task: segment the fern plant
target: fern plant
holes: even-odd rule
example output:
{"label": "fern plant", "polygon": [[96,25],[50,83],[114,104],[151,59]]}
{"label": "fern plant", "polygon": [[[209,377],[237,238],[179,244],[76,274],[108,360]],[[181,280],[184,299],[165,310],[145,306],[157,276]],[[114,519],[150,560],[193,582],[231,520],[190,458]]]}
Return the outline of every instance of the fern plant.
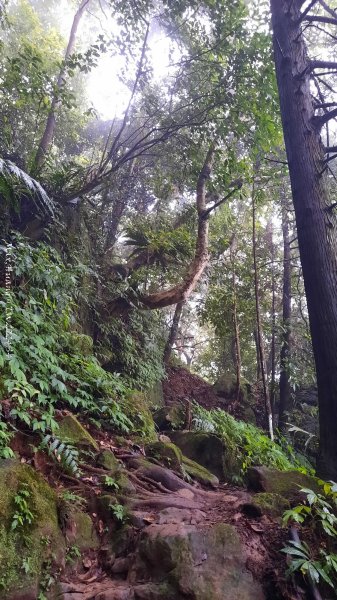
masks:
{"label": "fern plant", "polygon": [[68,442],[62,441],[56,437],[49,434],[44,437],[40,446],[41,449],[46,449],[49,455],[53,457],[63,469],[76,477],[80,476],[80,471],[78,463],[79,459],[79,452],[75,447]]}
{"label": "fern plant", "polygon": [[0,191],[7,201],[8,202],[13,202],[23,193],[28,193],[31,197],[36,206],[40,214],[47,214],[50,216],[54,216],[56,207],[54,202],[48,195],[41,185],[41,184],[12,162],[11,161],[0,158]]}

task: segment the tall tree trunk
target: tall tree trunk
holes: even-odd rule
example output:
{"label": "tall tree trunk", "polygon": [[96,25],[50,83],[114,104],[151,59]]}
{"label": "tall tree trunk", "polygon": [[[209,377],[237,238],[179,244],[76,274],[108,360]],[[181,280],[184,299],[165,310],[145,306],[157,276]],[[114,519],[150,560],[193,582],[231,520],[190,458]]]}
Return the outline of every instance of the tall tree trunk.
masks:
{"label": "tall tree trunk", "polygon": [[318,471],[322,478],[337,480],[337,277],[337,223],[329,204],[325,176],[324,150],[320,135],[320,129],[327,117],[315,117],[310,90],[310,73],[313,67],[309,62],[301,29],[300,0],[271,0],[272,20],[274,35],[274,55],[285,143],[286,147],[296,220],[299,248],[306,294],[317,376],[319,408],[320,436]]}
{"label": "tall tree trunk", "polygon": [[230,246],[230,259],[232,267],[232,279],[233,301],[233,316],[234,350],[235,357],[236,379],[236,401],[238,402],[240,398],[241,378],[241,354],[240,335],[237,311],[237,291],[236,280],[235,257],[235,245],[236,247],[235,233]]}
{"label": "tall tree trunk", "polygon": [[255,326],[253,333],[255,345],[256,353],[256,382],[258,383],[260,380],[261,376],[260,361],[259,342],[257,331],[257,330]]}
{"label": "tall tree trunk", "polygon": [[56,123],[56,111],[61,102],[59,97],[59,93],[64,84],[65,78],[65,63],[72,53],[74,48],[78,26],[88,4],[91,0],[82,0],[80,5],[74,17],[68,41],[68,44],[65,52],[63,64],[59,73],[54,94],[48,116],[45,128],[37,150],[33,165],[32,172],[37,172],[41,167],[49,150],[50,146],[52,142]]}
{"label": "tall tree trunk", "polygon": [[177,304],[175,310],[171,327],[167,341],[165,347],[163,357],[163,361],[165,365],[167,365],[171,356],[173,346],[176,340],[178,332],[179,325],[183,309],[185,302],[183,301],[178,303]]}
{"label": "tall tree trunk", "polygon": [[259,282],[257,262],[256,224],[256,208],[255,191],[253,185],[252,198],[252,207],[253,229],[253,233],[252,237],[253,247],[254,279],[255,302],[256,308],[256,327],[259,355],[259,360],[262,379],[263,389],[265,408],[269,434],[271,439],[274,440],[273,427],[273,420],[267,378],[265,356],[262,334],[262,330],[260,310],[260,301]]}
{"label": "tall tree trunk", "polygon": [[271,219],[267,225],[267,240],[270,252],[271,262],[271,278],[272,296],[271,319],[271,341],[270,364],[270,373],[271,377],[270,382],[270,401],[272,413],[274,416],[276,387],[276,352],[276,289],[275,266],[275,246],[273,236],[273,223]]}
{"label": "tall tree trunk", "polygon": [[290,345],[291,339],[291,300],[292,296],[291,283],[291,254],[289,230],[289,219],[286,200],[284,192],[281,199],[282,205],[282,227],[284,252],[283,257],[283,282],[282,305],[282,342],[280,356],[279,403],[279,412],[278,425],[280,429],[284,429],[284,425],[285,413],[290,409],[290,386],[288,372],[289,367],[288,365],[291,353],[291,349]]}

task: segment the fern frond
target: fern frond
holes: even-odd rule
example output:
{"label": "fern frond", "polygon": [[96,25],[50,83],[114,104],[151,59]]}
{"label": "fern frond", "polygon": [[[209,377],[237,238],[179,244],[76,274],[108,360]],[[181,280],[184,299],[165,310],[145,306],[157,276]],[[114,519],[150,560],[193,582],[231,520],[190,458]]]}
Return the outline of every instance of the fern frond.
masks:
{"label": "fern frond", "polygon": [[35,204],[39,211],[50,216],[54,216],[55,212],[55,205],[52,199],[48,195],[41,185],[41,184],[12,162],[9,160],[0,158],[0,178],[4,179],[7,185],[9,184],[13,185],[16,182],[22,183],[24,187],[30,194]]}
{"label": "fern frond", "polygon": [[65,471],[77,477],[81,474],[78,465],[79,455],[78,450],[68,442],[62,441],[56,437],[49,434],[42,439],[41,448],[47,449],[49,455],[52,456]]}

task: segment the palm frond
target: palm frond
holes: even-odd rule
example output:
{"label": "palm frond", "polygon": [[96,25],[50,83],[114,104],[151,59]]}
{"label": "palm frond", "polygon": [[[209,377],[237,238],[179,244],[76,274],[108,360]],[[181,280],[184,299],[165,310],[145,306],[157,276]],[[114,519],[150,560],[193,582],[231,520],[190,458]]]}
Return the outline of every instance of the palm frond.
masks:
{"label": "palm frond", "polygon": [[[33,201],[40,213],[49,215],[53,217],[55,213],[55,205],[53,200],[48,195],[41,185],[41,184],[12,162],[9,160],[0,158],[0,179],[2,178],[7,185],[15,186],[15,183],[19,183],[23,185],[25,189],[31,196]],[[14,197],[18,192],[13,189]]]}

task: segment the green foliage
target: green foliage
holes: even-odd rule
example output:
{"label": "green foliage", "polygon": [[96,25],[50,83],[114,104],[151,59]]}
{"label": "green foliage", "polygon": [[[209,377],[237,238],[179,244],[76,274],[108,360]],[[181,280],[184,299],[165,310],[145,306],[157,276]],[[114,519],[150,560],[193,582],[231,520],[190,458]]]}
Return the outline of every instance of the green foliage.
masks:
{"label": "green foliage", "polygon": [[224,440],[227,452],[232,462],[237,468],[237,478],[241,478],[250,466],[257,465],[263,465],[281,470],[289,470],[295,467],[304,468],[296,459],[294,455],[290,456],[277,443],[273,442],[256,427],[254,425],[239,421],[221,409],[217,409],[208,411],[194,404],[193,415],[193,421],[195,429],[203,431],[214,432]]}
{"label": "green foliage", "polygon": [[16,493],[14,497],[15,512],[12,518],[11,529],[16,530],[18,529],[23,530],[34,522],[34,516],[33,512],[29,509],[29,500],[31,497],[31,493],[28,484],[23,483]]}
{"label": "green foliage", "polygon": [[110,487],[116,490],[120,489],[119,488],[119,485],[116,480],[113,477],[106,475],[105,474],[103,484],[108,487]]}
{"label": "green foliage", "polygon": [[121,323],[120,319],[112,318],[105,327],[101,327],[104,331],[107,340],[111,340],[111,346],[112,355],[109,361],[113,367],[123,375],[123,380],[120,375],[119,381],[132,389],[146,390],[152,387],[155,383],[163,378],[164,372],[162,361],[164,339],[163,334],[163,324],[162,317],[159,312],[133,311],[129,316],[126,323]]}
{"label": "green foliage", "polygon": [[118,504],[110,504],[110,509],[112,513],[117,520],[118,521],[122,523],[126,522],[127,518],[127,509],[121,504],[116,503]]}
{"label": "green foliage", "polygon": [[63,470],[75,476],[79,476],[80,472],[78,464],[79,454],[78,450],[68,442],[61,440],[49,434],[44,437],[40,446],[43,449],[47,449],[49,455],[53,457],[59,464]]}
{"label": "green foliage", "polygon": [[282,551],[293,559],[288,570],[289,575],[297,571],[308,577],[316,584],[323,581],[336,590],[337,579],[337,483],[320,481],[323,493],[318,493],[306,488],[300,489],[306,496],[305,502],[285,512],[283,516],[283,524],[287,525],[291,522],[304,525],[311,530],[313,535],[318,535],[323,541],[318,549],[317,544],[311,542],[311,547],[305,542],[292,541]]}
{"label": "green foliage", "polygon": [[[69,344],[69,327],[74,320],[74,292],[78,279],[78,272],[75,267],[65,266],[56,251],[44,244],[31,245],[17,235],[13,240],[10,259],[11,277],[10,287],[0,289],[0,365],[4,392],[11,402],[10,417],[23,423],[34,431],[45,433],[57,431],[58,426],[55,417],[56,406],[69,407],[96,419],[104,419],[120,430],[127,432],[133,426],[123,410],[121,399],[129,391],[119,374],[107,373],[92,355],[84,356]],[[3,424],[0,436],[4,448],[8,440],[8,432]]]}

